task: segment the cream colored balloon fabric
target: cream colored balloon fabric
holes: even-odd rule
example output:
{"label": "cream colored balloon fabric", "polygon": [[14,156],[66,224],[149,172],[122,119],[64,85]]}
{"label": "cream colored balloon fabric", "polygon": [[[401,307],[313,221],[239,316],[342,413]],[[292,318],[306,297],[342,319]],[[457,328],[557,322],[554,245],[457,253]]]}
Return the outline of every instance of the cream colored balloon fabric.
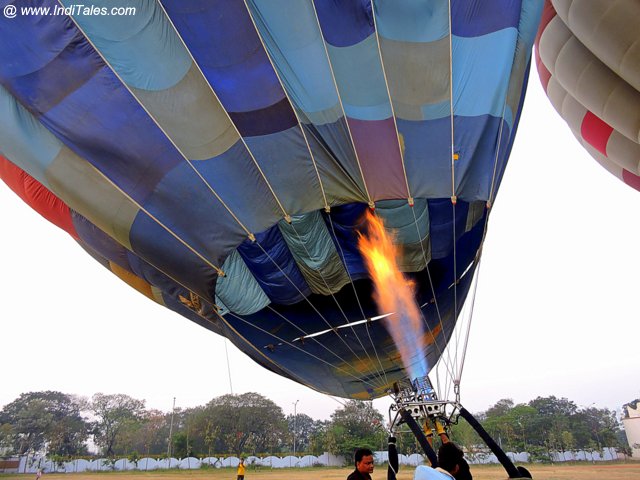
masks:
{"label": "cream colored balloon fabric", "polygon": [[640,3],[626,0],[612,0],[605,2],[586,0],[554,0],[545,2],[545,8],[536,43],[536,53],[539,75],[553,106],[568,124],[574,134],[589,153],[609,171],[634,188],[640,191],[640,28]]}

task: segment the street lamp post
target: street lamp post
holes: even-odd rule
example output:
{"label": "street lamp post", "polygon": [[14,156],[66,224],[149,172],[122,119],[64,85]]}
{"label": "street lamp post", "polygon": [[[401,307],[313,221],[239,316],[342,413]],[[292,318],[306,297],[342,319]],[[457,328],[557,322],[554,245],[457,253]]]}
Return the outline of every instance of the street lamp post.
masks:
{"label": "street lamp post", "polygon": [[171,416],[169,435],[168,444],[168,454],[167,454],[169,465],[169,469],[171,465],[171,453],[172,433],[174,416],[175,408],[175,403],[176,397],[174,397],[173,400],[173,404]]}
{"label": "street lamp post", "polygon": [[295,458],[296,454],[296,443],[297,423],[297,404],[300,400],[297,400],[293,403],[294,407],[294,413],[293,444],[293,455]]}

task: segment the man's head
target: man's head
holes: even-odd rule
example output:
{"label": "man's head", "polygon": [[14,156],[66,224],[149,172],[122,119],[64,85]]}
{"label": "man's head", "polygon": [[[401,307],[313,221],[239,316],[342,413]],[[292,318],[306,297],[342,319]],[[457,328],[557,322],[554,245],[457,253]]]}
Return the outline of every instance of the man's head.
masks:
{"label": "man's head", "polygon": [[454,475],[458,472],[460,463],[463,461],[463,452],[457,445],[452,442],[442,444],[438,451],[438,464],[443,469]]}
{"label": "man's head", "polygon": [[458,470],[454,476],[456,480],[472,480],[473,478],[470,469],[469,465],[466,460],[462,457],[458,466]]}
{"label": "man's head", "polygon": [[356,451],[354,456],[355,460],[355,465],[356,469],[361,473],[366,473],[370,474],[373,472],[374,468],[373,452],[370,449],[362,448],[357,450]]}

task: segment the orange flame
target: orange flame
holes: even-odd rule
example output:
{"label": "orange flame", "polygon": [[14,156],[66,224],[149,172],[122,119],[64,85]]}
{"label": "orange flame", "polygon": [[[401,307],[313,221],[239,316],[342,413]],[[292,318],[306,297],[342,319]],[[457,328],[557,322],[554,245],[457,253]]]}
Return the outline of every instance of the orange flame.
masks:
{"label": "orange flame", "polygon": [[419,308],[415,300],[415,292],[414,283],[406,277],[398,268],[396,258],[400,253],[399,249],[393,242],[394,238],[388,234],[381,219],[375,216],[369,210],[366,215],[368,230],[367,235],[360,235],[358,246],[365,259],[366,266],[374,283],[375,289],[374,297],[380,314],[390,314],[385,324],[399,351],[404,365],[412,380],[427,374],[426,361],[424,357],[424,329]]}

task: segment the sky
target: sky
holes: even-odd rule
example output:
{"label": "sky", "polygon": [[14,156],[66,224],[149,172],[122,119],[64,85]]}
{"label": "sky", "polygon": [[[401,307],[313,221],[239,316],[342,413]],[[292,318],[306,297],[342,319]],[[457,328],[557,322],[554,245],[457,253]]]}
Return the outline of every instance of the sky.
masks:
{"label": "sky", "polygon": [[[532,71],[524,110],[511,158],[489,221],[461,387],[461,403],[471,412],[481,412],[505,397],[522,404],[540,396],[566,397],[581,407],[620,409],[623,404],[640,397],[640,310],[638,306],[640,225],[637,214],[640,194],[604,170],[581,147],[545,97],[536,74]],[[197,407],[222,394],[255,391],[279,404],[285,413],[304,413],[316,419],[328,419],[341,402],[280,377],[258,366],[226,340],[143,297],[90,258],[67,234],[42,219],[0,181],[0,407],[29,391],[53,390],[90,397],[95,393],[123,393],[146,401],[147,407],[170,412],[174,396],[177,408]],[[389,401],[383,398],[374,402],[386,417]]]}

